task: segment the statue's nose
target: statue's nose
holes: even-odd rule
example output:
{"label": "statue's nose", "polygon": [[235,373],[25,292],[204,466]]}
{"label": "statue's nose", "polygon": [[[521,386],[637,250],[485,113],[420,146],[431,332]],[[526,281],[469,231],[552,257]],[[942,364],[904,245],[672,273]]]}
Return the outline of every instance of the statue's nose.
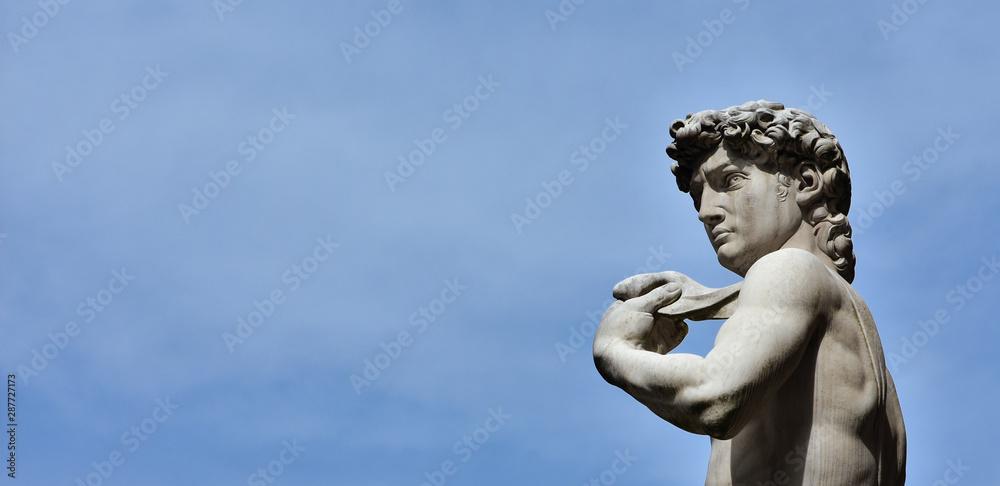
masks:
{"label": "statue's nose", "polygon": [[719,205],[719,197],[710,191],[705,191],[701,196],[698,218],[705,224],[715,225],[721,222],[724,218],[725,213]]}

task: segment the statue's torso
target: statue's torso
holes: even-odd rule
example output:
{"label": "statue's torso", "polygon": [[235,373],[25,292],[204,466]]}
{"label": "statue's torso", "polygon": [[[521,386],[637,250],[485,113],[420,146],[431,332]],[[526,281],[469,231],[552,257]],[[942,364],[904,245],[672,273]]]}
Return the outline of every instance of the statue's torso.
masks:
{"label": "statue's torso", "polygon": [[[729,440],[713,439],[707,484],[768,485],[902,485],[902,472],[905,459],[902,419],[894,386],[885,365],[881,344],[871,315],[860,296],[844,281],[831,271],[829,276],[837,280],[841,291],[840,304],[830,316],[821,316],[808,347],[794,372],[765,406],[736,436]],[[741,332],[724,326],[719,332]]]}

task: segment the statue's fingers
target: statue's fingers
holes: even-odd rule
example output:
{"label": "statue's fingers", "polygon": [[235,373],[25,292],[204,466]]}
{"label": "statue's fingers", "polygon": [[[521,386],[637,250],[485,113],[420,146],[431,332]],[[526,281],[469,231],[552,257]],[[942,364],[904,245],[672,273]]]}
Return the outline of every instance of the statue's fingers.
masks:
{"label": "statue's fingers", "polygon": [[626,305],[637,311],[652,313],[659,309],[672,303],[680,297],[681,291],[681,287],[676,283],[671,282],[655,288],[639,296],[627,300]]}
{"label": "statue's fingers", "polygon": [[647,340],[645,349],[656,352],[660,354],[665,354],[674,349],[681,343],[688,333],[689,329],[687,324],[683,321],[676,321],[671,319],[661,318],[656,318],[653,328]]}
{"label": "statue's fingers", "polygon": [[661,272],[659,273],[653,273],[641,274],[630,277],[618,283],[613,289],[613,296],[619,300],[628,300],[645,294],[656,288],[664,285],[672,281],[676,281],[677,272]]}

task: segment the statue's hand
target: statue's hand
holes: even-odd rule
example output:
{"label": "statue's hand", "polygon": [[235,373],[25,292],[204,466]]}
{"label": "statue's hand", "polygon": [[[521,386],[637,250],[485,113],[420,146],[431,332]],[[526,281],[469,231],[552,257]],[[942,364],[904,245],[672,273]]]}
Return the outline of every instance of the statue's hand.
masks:
{"label": "statue's hand", "polygon": [[612,294],[622,301],[647,292],[650,285],[656,285],[660,282],[673,282],[681,286],[681,297],[655,311],[654,315],[660,316],[678,321],[686,320],[695,321],[714,319],[728,319],[734,310],[736,301],[742,287],[742,281],[724,288],[709,288],[680,273],[669,271],[655,274],[641,274],[624,280],[615,286]]}
{"label": "statue's hand", "polygon": [[688,328],[686,323],[656,313],[657,310],[674,302],[681,296],[681,283],[686,277],[676,272],[664,272],[655,274],[644,274],[631,277],[615,286],[613,294],[619,300],[611,306],[605,314],[595,337],[595,348],[616,339],[621,340],[635,347],[663,354],[676,347],[687,334]]}
{"label": "statue's hand", "polygon": [[643,349],[661,354],[665,354],[675,348],[681,343],[688,333],[689,329],[687,323],[682,320],[675,320],[660,314],[654,314],[654,325],[649,335],[646,340],[642,345]]}
{"label": "statue's hand", "polygon": [[[617,299],[624,301],[647,293],[653,288],[670,283],[676,284],[686,293],[698,294],[709,289],[684,274],[674,271],[641,274],[630,277],[616,284],[613,290],[613,296]],[[669,305],[672,301],[663,306]]]}

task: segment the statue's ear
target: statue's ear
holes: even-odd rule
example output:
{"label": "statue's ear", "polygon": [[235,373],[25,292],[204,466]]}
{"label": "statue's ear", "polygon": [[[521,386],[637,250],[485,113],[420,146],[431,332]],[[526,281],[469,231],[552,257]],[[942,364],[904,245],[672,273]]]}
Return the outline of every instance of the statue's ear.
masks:
{"label": "statue's ear", "polygon": [[796,203],[802,206],[806,206],[812,203],[822,195],[823,184],[822,175],[815,163],[811,162],[802,162],[796,169],[796,173],[794,179],[796,186]]}

